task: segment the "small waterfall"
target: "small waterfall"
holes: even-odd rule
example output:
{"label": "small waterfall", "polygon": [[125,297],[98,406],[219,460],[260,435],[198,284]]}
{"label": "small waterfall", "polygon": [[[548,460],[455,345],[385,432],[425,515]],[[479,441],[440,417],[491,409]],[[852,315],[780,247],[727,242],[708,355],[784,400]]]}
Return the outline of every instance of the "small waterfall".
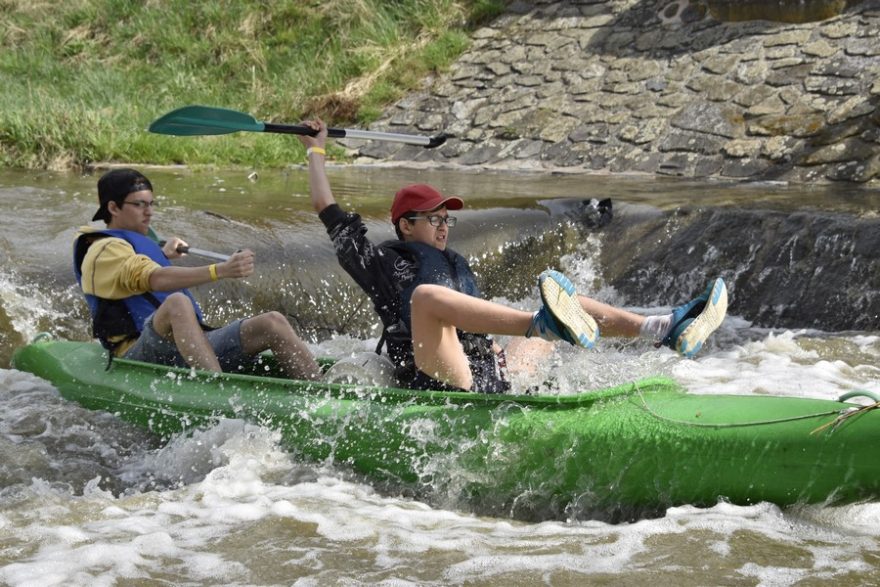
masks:
{"label": "small waterfall", "polygon": [[642,305],[675,305],[690,298],[713,276],[719,275],[725,278],[731,293],[731,312],[768,327],[815,328],[826,330],[880,330],[880,218],[805,210],[791,213],[762,209],[680,207],[668,214],[640,215],[629,209],[628,220],[605,232],[603,263],[608,283],[626,295],[630,303]]}

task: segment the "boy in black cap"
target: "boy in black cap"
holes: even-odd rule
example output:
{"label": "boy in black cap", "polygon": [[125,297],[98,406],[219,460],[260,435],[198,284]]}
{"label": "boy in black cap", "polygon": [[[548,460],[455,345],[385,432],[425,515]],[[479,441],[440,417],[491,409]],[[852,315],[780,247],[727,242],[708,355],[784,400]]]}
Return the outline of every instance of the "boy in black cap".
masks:
{"label": "boy in black cap", "polygon": [[169,238],[163,247],[147,236],[156,204],[151,183],[144,175],[134,169],[117,169],[104,174],[98,181],[99,208],[92,219],[105,221],[106,229],[83,226],[76,236],[74,248],[74,272],[85,296],[93,319],[93,333],[114,356],[174,366],[189,366],[210,371],[233,370],[252,360],[260,352],[271,349],[288,376],[297,379],[318,379],[320,369],[306,346],[279,312],[270,312],[235,322],[218,329],[210,329],[205,326],[200,308],[187,288],[223,279],[248,277],[254,271],[254,253],[249,250],[237,251],[224,262],[197,267],[174,267],[168,261],[183,256],[176,249],[187,244],[177,237]]}

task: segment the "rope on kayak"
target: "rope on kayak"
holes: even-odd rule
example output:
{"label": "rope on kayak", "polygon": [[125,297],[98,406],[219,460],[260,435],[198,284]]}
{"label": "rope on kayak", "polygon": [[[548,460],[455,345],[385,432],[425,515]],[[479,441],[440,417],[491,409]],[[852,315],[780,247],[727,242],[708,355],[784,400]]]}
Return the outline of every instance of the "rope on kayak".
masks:
{"label": "rope on kayak", "polygon": [[[822,426],[826,427],[854,412],[848,409],[845,414],[838,410],[833,410],[811,414],[774,419],[762,420],[740,423],[704,423],[685,420],[681,420],[660,415],[653,410],[647,403],[640,388],[636,390],[646,411],[657,419],[675,424],[700,428],[729,428],[748,427],[762,425],[769,425],[809,419],[826,416],[838,416],[835,420]],[[818,431],[818,429],[810,433]]]}
{"label": "rope on kayak", "polygon": [[863,407],[852,409],[852,408],[842,412],[832,421],[825,424],[811,431],[811,435],[822,431],[831,426],[834,431],[841,425],[850,419],[863,414],[880,407],[880,401],[871,404],[862,406]]}

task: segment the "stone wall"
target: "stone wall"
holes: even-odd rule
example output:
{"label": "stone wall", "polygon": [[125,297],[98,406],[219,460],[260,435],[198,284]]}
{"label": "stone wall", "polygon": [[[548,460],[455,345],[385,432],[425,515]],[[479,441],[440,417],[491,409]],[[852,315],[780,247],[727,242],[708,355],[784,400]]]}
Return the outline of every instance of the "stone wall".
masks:
{"label": "stone wall", "polygon": [[509,4],[508,12],[474,33],[472,47],[447,72],[425,82],[425,88],[394,104],[373,129],[426,134],[449,132],[456,136],[437,150],[375,142],[358,147],[358,161],[430,162],[434,164],[615,173],[643,173],[690,177],[713,177],[800,182],[880,180],[880,0],[863,0],[834,18],[819,22],[792,24],[759,21],[720,23],[696,0],[539,0]]}

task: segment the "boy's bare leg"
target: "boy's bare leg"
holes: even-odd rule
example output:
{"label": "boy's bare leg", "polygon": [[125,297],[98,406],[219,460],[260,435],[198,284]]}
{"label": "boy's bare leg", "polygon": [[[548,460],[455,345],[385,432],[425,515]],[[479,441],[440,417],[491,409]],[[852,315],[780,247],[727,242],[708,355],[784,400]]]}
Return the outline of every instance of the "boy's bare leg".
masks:
{"label": "boy's bare leg", "polygon": [[153,315],[152,323],[155,331],[164,338],[173,340],[179,352],[189,366],[199,369],[217,372],[221,371],[215,352],[206,338],[197,318],[192,304],[188,297],[181,293],[174,293],[166,298]]}
{"label": "boy's bare leg", "polygon": [[421,285],[416,288],[411,299],[412,319],[412,333],[415,363],[418,369],[437,380],[465,389],[471,389],[473,382],[470,366],[456,334],[456,328],[474,333],[523,336],[531,324],[532,313],[514,309],[460,293],[442,286],[432,285]]}
{"label": "boy's bare leg", "polygon": [[603,336],[608,337],[638,337],[640,333],[640,328],[646,317],[624,310],[620,309],[584,296],[578,296],[581,307],[595,319]]}
{"label": "boy's bare leg", "polygon": [[320,368],[305,343],[299,338],[283,315],[278,312],[269,312],[244,320],[241,325],[241,341],[243,353],[253,355],[268,349],[272,351],[287,376],[292,379],[316,380],[320,378]]}

